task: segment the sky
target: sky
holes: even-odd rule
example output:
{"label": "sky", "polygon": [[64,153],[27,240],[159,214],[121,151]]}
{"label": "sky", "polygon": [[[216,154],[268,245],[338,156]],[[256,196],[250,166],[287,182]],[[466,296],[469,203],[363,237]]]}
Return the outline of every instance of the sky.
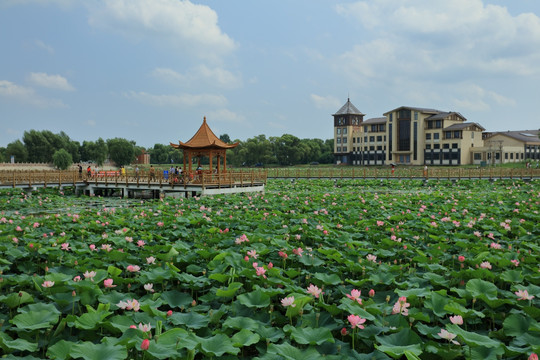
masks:
{"label": "sky", "polygon": [[369,119],[401,106],[421,107],[460,112],[468,121],[480,123],[487,131],[540,129],[540,0],[377,0],[355,1],[316,0],[192,0],[0,0],[0,147],[22,138],[26,130],[64,131],[71,139],[81,142],[119,137],[134,141],[143,147],[189,140],[205,118],[216,135],[227,134],[233,139],[245,140],[263,134],[268,137],[289,134],[302,138],[333,138],[333,116],[348,99]]}

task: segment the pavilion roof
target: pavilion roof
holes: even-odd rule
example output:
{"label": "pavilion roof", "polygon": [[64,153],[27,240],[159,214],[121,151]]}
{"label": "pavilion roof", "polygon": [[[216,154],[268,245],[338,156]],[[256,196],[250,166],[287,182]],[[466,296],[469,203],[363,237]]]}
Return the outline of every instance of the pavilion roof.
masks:
{"label": "pavilion roof", "polygon": [[219,139],[212,131],[208,125],[206,121],[206,117],[204,117],[203,122],[199,129],[191,139],[184,143],[184,142],[179,141],[179,144],[170,143],[171,147],[182,149],[194,149],[198,150],[205,149],[228,149],[236,147],[239,143],[228,144]]}

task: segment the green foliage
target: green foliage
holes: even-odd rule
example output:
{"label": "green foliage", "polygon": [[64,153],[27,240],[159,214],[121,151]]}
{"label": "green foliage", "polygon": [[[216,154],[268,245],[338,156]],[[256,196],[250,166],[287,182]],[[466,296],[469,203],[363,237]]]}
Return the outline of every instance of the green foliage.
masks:
{"label": "green foliage", "polygon": [[23,162],[27,162],[28,158],[28,152],[26,148],[23,143],[19,140],[16,140],[8,145],[4,153],[4,157],[3,157],[6,162],[10,162],[11,156],[14,156],[15,160],[15,162],[21,163]]}
{"label": "green foliage", "polygon": [[131,164],[135,159],[135,147],[134,143],[122,138],[115,138],[107,140],[107,145],[108,149],[109,157],[117,166],[121,166]]}
{"label": "green foliage", "polygon": [[[3,208],[0,243],[0,320],[4,325],[0,334],[0,351],[5,358],[110,359],[193,359],[197,358],[286,359],[490,359],[527,357],[538,349],[540,325],[539,253],[538,181],[430,181],[429,185],[413,181],[309,180],[269,180],[264,194],[236,194],[146,202],[66,196],[51,188],[28,195],[13,189],[0,191]],[[351,329],[350,314],[365,319],[360,328]],[[318,298],[306,291],[310,283],[322,290]],[[149,350],[141,350],[143,339],[149,339]],[[401,301],[406,311],[394,309]],[[491,269],[479,266],[488,261]]]}
{"label": "green foliage", "polygon": [[53,156],[53,164],[58,168],[61,170],[65,170],[69,168],[73,162],[71,154],[69,153],[64,149],[60,149],[55,152]]}

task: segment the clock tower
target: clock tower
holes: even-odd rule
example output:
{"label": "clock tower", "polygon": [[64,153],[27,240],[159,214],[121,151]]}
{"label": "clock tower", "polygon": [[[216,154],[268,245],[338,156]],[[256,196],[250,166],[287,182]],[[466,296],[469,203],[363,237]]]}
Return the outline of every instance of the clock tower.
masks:
{"label": "clock tower", "polygon": [[357,146],[354,143],[354,138],[353,133],[360,131],[363,120],[364,114],[359,111],[350,101],[348,98],[347,101],[336,113],[332,115],[334,119],[334,156],[336,164],[344,163],[352,164],[352,156],[353,148]]}

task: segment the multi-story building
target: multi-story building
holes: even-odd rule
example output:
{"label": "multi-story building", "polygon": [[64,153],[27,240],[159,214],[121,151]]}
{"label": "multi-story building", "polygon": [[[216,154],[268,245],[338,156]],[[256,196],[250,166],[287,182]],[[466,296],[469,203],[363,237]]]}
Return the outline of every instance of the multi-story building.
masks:
{"label": "multi-story building", "polygon": [[[346,104],[334,115],[334,151],[336,163],[345,163],[355,165],[381,165],[394,163],[399,164],[422,165],[459,165],[476,163],[479,153],[484,146],[484,141],[482,133],[485,129],[476,122],[467,122],[466,118],[458,112],[451,112],[425,108],[402,106],[384,113],[384,117],[374,118],[363,120],[364,115],[348,99]],[[529,153],[532,160],[540,147],[530,139],[523,147],[525,153]],[[480,158],[486,157],[485,153]]]}
{"label": "multi-story building", "polygon": [[471,149],[473,156],[473,164],[489,164],[491,165],[503,163],[524,161],[535,162],[535,165],[540,159],[540,130],[523,130],[521,131],[493,132],[487,132],[483,134],[483,147]]}

